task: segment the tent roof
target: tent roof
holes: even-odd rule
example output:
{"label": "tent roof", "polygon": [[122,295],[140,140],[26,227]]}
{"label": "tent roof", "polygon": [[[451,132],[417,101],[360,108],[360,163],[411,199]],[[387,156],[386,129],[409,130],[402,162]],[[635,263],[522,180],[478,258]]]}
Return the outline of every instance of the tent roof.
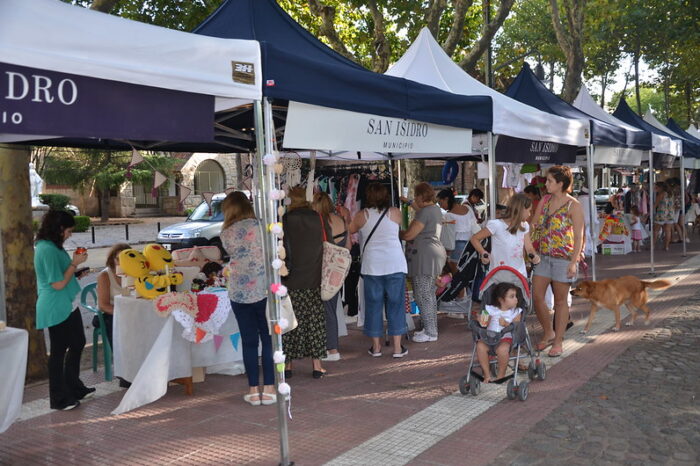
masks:
{"label": "tent roof", "polygon": [[545,87],[534,74],[526,62],[519,74],[506,92],[508,96],[546,112],[553,113],[566,118],[588,121],[591,129],[591,144],[616,147],[633,147],[627,139],[627,133],[625,129],[597,119],[578,109],[556,96]]}
{"label": "tent roof", "polygon": [[682,153],[684,157],[697,158],[700,154],[700,146],[690,139],[688,139],[672,130],[661,123],[653,114],[649,108],[645,114],[644,119],[645,121],[667,133],[671,136],[681,141],[682,147]]}
{"label": "tent roof", "polygon": [[[56,0],[1,0],[0,5],[0,62],[16,65],[153,87],[231,98],[251,100],[261,98],[262,77],[259,71],[261,64],[259,44],[251,40],[226,40],[199,36],[133,21],[75,6]],[[254,82],[246,84],[232,80],[232,61],[252,64],[255,68]]]}
{"label": "tent roof", "polygon": [[457,65],[444,51],[427,28],[423,28],[416,39],[406,52],[385,74],[405,78],[441,89],[451,93],[471,96],[486,95],[493,99],[493,133],[528,139],[580,146],[588,145],[584,133],[588,126],[577,120],[566,119],[552,114],[543,112],[504,95],[476,80]]}
{"label": "tent roof", "polygon": [[199,34],[218,37],[259,40],[263,51],[264,94],[270,97],[369,114],[410,119],[450,126],[488,131],[492,128],[492,98],[485,96],[459,96],[408,80],[378,74],[365,69],[332,50],[299,25],[273,0],[226,0],[215,12],[193,31]]}
{"label": "tent roof", "polygon": [[690,134],[696,137],[696,138],[700,138],[700,131],[692,124],[690,124],[686,131]]}
{"label": "tent roof", "polygon": [[638,128],[652,133],[652,151],[679,156],[681,155],[681,148],[678,140],[665,132],[645,121],[631,109],[624,98],[621,98],[617,108],[612,114],[617,118],[629,124]]}
{"label": "tent roof", "polygon": [[696,144],[700,144],[700,135],[697,136],[692,134],[688,131],[683,130],[677,123],[673,118],[669,118],[666,125],[670,130],[688,140]]}
{"label": "tent roof", "polygon": [[586,86],[582,86],[573,104],[573,106],[591,116],[608,123],[625,129],[627,134],[627,139],[631,146],[643,150],[651,150],[651,133],[642,130],[626,123],[609,114],[594,101],[589,92]]}

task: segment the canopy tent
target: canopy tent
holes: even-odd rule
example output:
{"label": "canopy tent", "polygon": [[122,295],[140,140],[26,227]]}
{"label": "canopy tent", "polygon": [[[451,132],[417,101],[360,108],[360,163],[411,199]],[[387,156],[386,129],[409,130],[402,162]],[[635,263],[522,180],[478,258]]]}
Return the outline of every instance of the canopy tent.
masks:
{"label": "canopy tent", "polygon": [[490,96],[493,100],[493,133],[528,140],[544,141],[575,146],[584,146],[588,144],[585,135],[586,125],[579,121],[559,117],[550,113],[546,113],[508,97],[476,80],[457,65],[444,51],[427,28],[423,28],[416,39],[406,52],[385,74],[405,78],[441,89],[454,94],[470,96]]}
{"label": "canopy tent", "polygon": [[700,138],[700,131],[692,124],[690,124],[686,131],[690,134],[697,138]]}
{"label": "canopy tent", "polygon": [[[427,125],[427,136],[421,136],[425,131],[419,132],[417,137],[396,134],[396,129],[405,128],[403,119],[456,128],[490,131],[492,126],[492,100],[485,96],[471,97],[459,96],[408,80],[378,74],[365,69],[329,48],[300,26],[273,0],[227,0],[193,32],[199,34],[218,37],[260,40],[262,49],[264,83],[263,94],[278,101],[289,101],[289,112],[286,118],[284,146],[290,149],[352,150],[362,149],[380,152],[424,152],[416,143],[428,139],[440,143],[432,135],[440,131]],[[450,152],[465,152],[464,143],[470,137],[470,133],[460,132],[454,140],[458,147]],[[332,129],[338,138],[330,138],[327,130]],[[332,112],[327,109],[335,109],[354,113]],[[314,131],[322,126],[325,131]],[[373,136],[371,145],[367,136]],[[331,126],[330,117],[335,120]]]}
{"label": "canopy tent", "polygon": [[[248,103],[261,98],[262,77],[259,43],[251,40],[226,40],[203,37],[136,22],[51,0],[4,0],[0,4],[0,61],[3,110],[15,118],[0,119],[0,139],[6,142],[51,137],[96,138],[117,138],[128,143],[147,139],[201,143],[214,142],[214,109]],[[61,141],[52,140],[51,145],[62,145]]]}
{"label": "canopy tent", "polygon": [[663,125],[653,114],[651,110],[647,110],[643,118],[648,123],[670,135],[671,137],[675,138],[681,142],[682,152],[683,157],[687,159],[692,158],[696,158],[700,156],[700,146],[692,140],[672,131],[671,129]]}
{"label": "canopy tent", "polygon": [[[700,135],[696,136],[687,131],[682,130],[682,128],[677,124],[673,118],[669,118],[667,122],[666,127],[674,133],[679,135],[685,139],[693,142],[696,146],[700,148]],[[686,158],[684,161],[685,168],[690,169],[700,169],[700,159],[697,155],[695,158]]]}
{"label": "canopy tent", "polygon": [[618,119],[608,113],[595,102],[585,86],[582,86],[576,98],[573,103],[573,106],[591,116],[615,126],[620,127],[625,129],[628,142],[632,143],[638,148],[622,147],[613,147],[605,146],[597,147],[595,153],[594,163],[617,165],[639,166],[644,155],[644,150],[651,150],[651,133],[641,130]]}
{"label": "canopy tent", "polygon": [[622,121],[632,126],[651,133],[652,141],[652,151],[657,153],[675,156],[680,156],[682,152],[680,141],[667,133],[646,122],[631,109],[623,97],[619,103],[617,109],[613,112],[613,116]]}

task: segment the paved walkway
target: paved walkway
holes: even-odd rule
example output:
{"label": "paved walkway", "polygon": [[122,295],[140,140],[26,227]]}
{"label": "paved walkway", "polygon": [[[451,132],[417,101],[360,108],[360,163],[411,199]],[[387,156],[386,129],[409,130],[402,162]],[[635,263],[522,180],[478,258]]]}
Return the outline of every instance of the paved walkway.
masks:
{"label": "paved walkway", "polygon": [[[124,242],[131,244],[140,244],[144,243],[155,242],[158,231],[159,223],[161,229],[176,223],[184,222],[186,217],[154,217],[140,218],[141,223],[124,224],[116,225],[103,225],[94,227],[95,235],[94,243],[92,237],[92,227],[85,232],[79,233],[75,233],[65,242],[65,248],[71,251],[80,246],[88,248],[110,247],[114,244]],[[127,219],[132,222],[135,219]],[[128,240],[127,237],[127,228],[128,230]]]}
{"label": "paved walkway", "polygon": [[[562,463],[558,449],[552,457],[542,457],[542,449],[529,450],[519,447],[549,441],[549,447],[575,437],[577,425],[611,427],[629,443],[624,451],[631,454],[636,441],[650,441],[655,431],[641,429],[640,418],[651,424],[664,412],[634,398],[627,407],[629,414],[580,409],[560,417],[560,410],[580,405],[569,401],[604,373],[621,371],[607,366],[656,329],[675,312],[699,313],[697,301],[687,301],[698,292],[700,256],[692,256],[684,263],[677,245],[670,253],[659,255],[658,272],[672,274],[674,286],[652,298],[652,326],[624,327],[620,333],[608,332],[613,320],[611,312],[599,311],[594,329],[585,337],[576,333],[587,313],[587,303],[577,299],[574,303],[575,328],[567,334],[564,358],[546,361],[550,368],[546,381],[533,383],[527,402],[505,400],[504,387],[490,386],[478,397],[455,395],[458,378],[465,373],[471,341],[462,321],[440,317],[440,339],[437,343],[409,344],[409,357],[397,361],[387,357],[370,359],[366,354],[367,342],[358,329],[351,329],[348,337],[341,339],[342,361],[326,364],[330,374],[322,380],[312,379],[310,361],[297,362],[292,380],[292,418],[289,422],[291,457],[298,464],[434,464],[454,465],[544,461],[548,464]],[[208,376],[205,383],[196,385],[194,397],[185,396],[181,387],[172,387],[162,399],[141,409],[118,417],[109,415],[124,394],[112,383],[99,383],[101,396],[70,412],[32,413],[0,437],[0,464],[52,464],[56,462],[90,464],[278,464],[277,410],[273,407],[249,407],[240,399],[247,383],[244,377]],[[680,399],[695,388],[697,379],[684,379],[669,385],[655,378],[653,367],[671,368],[662,362],[625,378],[644,384],[649,394],[664,391],[663,400]],[[601,258],[601,276],[632,274],[648,279],[645,254]],[[668,462],[679,461],[698,452],[679,447],[682,436],[689,445],[697,445],[697,427],[675,430],[674,423],[665,423],[658,431],[674,440]],[[47,396],[46,384],[26,389],[25,402],[34,406]],[[624,386],[603,385],[605,392],[596,394],[625,401]],[[528,436],[551,431],[566,432],[565,438],[531,440]],[[686,415],[672,418],[697,423],[697,406],[688,404]],[[626,437],[622,426],[626,420],[638,430]],[[690,373],[697,373],[697,359],[686,359]],[[690,252],[697,255],[700,243],[691,243]],[[618,441],[603,445],[608,451],[617,448]],[[538,327],[532,325],[533,338],[537,338]],[[685,334],[678,342],[693,342]],[[635,384],[632,388],[637,394],[644,389]],[[697,344],[687,350],[698,353]],[[647,349],[648,359],[657,356]],[[89,382],[99,382],[100,373]],[[616,363],[625,369],[630,363]]]}

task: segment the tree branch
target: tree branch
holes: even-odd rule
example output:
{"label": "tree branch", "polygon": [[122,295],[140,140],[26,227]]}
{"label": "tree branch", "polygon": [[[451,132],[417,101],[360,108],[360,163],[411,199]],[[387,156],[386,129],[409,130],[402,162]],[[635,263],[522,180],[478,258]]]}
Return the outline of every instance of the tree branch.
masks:
{"label": "tree branch", "polygon": [[122,0],[93,0],[92,5],[91,3],[90,9],[106,13],[110,13],[120,2]]}
{"label": "tree branch", "polygon": [[563,26],[560,15],[557,0],[550,0],[550,3],[552,11],[552,22],[557,40],[564,53],[568,56],[571,52],[572,45],[569,41]]}
{"label": "tree branch", "polygon": [[466,13],[473,3],[473,0],[454,0],[453,4],[454,6],[454,12],[453,21],[447,38],[442,46],[444,51],[450,56],[453,54],[460,39],[462,38],[464,26],[466,18]]}
{"label": "tree branch", "polygon": [[336,12],[334,7],[322,4],[319,0],[308,0],[309,8],[312,13],[321,18],[322,24],[319,32],[328,39],[332,48],[337,52],[351,60],[356,61],[354,55],[348,50],[336,31],[334,23]]}
{"label": "tree branch", "polygon": [[464,69],[468,72],[474,72],[476,64],[490,44],[497,31],[498,31],[509,14],[515,0],[502,0],[496,15],[494,19],[484,28],[484,32],[482,36],[472,49],[467,55],[459,64]]}
{"label": "tree branch", "polygon": [[372,16],[374,24],[374,38],[373,43],[374,49],[372,70],[378,73],[382,73],[386,71],[389,65],[391,54],[391,46],[386,37],[386,27],[383,14],[377,4],[376,0],[368,0],[367,4]]}
{"label": "tree branch", "polygon": [[424,21],[427,27],[430,31],[432,35],[436,38],[438,37],[439,27],[439,22],[442,15],[447,5],[446,0],[430,0],[430,5],[425,9]]}

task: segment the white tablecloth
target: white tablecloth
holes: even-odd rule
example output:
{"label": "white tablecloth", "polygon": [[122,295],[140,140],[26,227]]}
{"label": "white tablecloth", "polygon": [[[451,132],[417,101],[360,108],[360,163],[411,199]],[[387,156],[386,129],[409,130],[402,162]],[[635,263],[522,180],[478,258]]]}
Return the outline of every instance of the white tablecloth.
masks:
{"label": "white tablecloth", "polygon": [[0,433],[5,432],[20,415],[22,402],[27,363],[28,345],[28,334],[27,330],[8,327],[4,331],[0,331],[0,387]]}
{"label": "white tablecloth", "polygon": [[239,335],[234,337],[236,348],[230,336],[238,334],[238,325],[233,312],[229,312],[228,318],[217,334],[223,337],[218,348],[214,340],[202,343],[192,343],[182,337],[183,326],[176,322],[172,314],[166,318],[155,313],[153,301],[130,297],[116,296],[114,303],[114,321],[113,330],[115,375],[132,382],[120,405],[113,413],[118,414],[131,410],[156,400],[165,394],[169,380],[192,376],[192,367],[206,367],[208,373],[218,372],[232,374],[242,374],[242,350]]}

